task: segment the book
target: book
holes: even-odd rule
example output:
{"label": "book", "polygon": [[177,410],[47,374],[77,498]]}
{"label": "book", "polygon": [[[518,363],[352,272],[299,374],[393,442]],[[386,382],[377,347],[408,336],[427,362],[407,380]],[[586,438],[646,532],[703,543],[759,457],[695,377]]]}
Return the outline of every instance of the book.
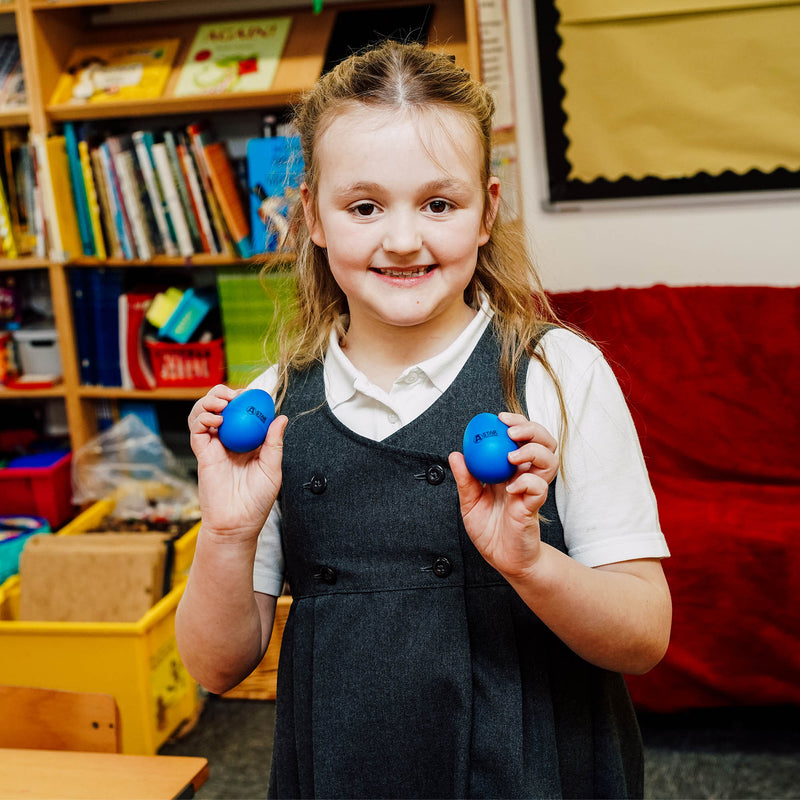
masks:
{"label": "book", "polygon": [[176,147],[181,163],[184,179],[186,183],[194,213],[197,219],[201,241],[204,252],[215,254],[219,253],[207,206],[208,198],[200,184],[200,180],[191,149],[188,145],[185,136],[180,132],[176,132]]}
{"label": "book", "polygon": [[177,150],[177,142],[173,131],[166,129],[162,134],[175,184],[190,234],[194,252],[203,252],[202,240],[200,234],[199,225],[184,176],[182,162]]}
{"label": "book", "polygon": [[84,255],[91,256],[95,255],[94,239],[89,211],[88,195],[85,184],[78,145],[78,135],[72,122],[64,122],[63,129],[68,159],[70,180],[72,193],[83,251]]}
{"label": "book", "polygon": [[215,197],[220,206],[225,224],[234,244],[237,254],[244,259],[252,256],[249,219],[242,200],[240,186],[224,144],[216,140],[208,126],[193,126],[192,139],[205,165]]}
{"label": "book", "polygon": [[65,137],[63,135],[46,137],[32,133],[31,138],[36,148],[38,165],[42,188],[43,206],[45,215],[49,257],[53,261],[64,262],[82,255],[83,251],[75,208],[72,200],[71,185]]}
{"label": "book", "polygon": [[155,168],[159,178],[169,212],[179,253],[185,258],[195,254],[190,232],[171,167],[166,144],[162,142],[154,142],[151,149]]}
{"label": "book", "polygon": [[108,139],[99,145],[102,168],[105,174],[113,222],[120,242],[123,258],[130,260],[136,258],[135,244],[133,234],[125,205],[120,182],[113,157],[110,149]]}
{"label": "book", "polygon": [[139,185],[135,175],[130,137],[126,135],[108,137],[106,141],[118,179],[124,208],[128,218],[135,248],[135,257],[144,260],[151,260],[154,254],[154,249],[150,238],[144,209],[139,192]]}
{"label": "book", "polygon": [[131,135],[126,135],[125,139],[127,155],[134,180],[134,190],[142,211],[145,229],[149,243],[154,253],[162,255],[165,251],[161,239],[160,231],[156,222],[154,209],[152,205],[140,164]]}
{"label": "book", "polygon": [[275,137],[248,140],[246,148],[252,251],[256,253],[275,252],[285,249],[289,233],[291,208],[299,198],[299,188],[302,181],[304,165],[299,137]]}
{"label": "book", "polygon": [[15,70],[20,62],[20,49],[18,37],[14,35],[8,35],[0,37],[0,98],[2,98],[2,90],[7,80]]}
{"label": "book", "polygon": [[94,316],[96,359],[96,381],[100,386],[121,386],[120,352],[119,343],[119,297],[122,292],[122,270],[117,268],[99,268],[87,270],[92,302],[91,311]]}
{"label": "book", "polygon": [[100,204],[92,167],[88,142],[82,138],[78,142],[79,157],[83,180],[86,191],[88,207],[95,253],[97,257],[104,260],[107,258],[107,254],[101,220]]}
{"label": "book", "polygon": [[187,145],[190,149],[200,178],[212,225],[220,252],[230,256],[234,255],[234,249],[219,202],[215,194],[204,155],[197,134],[204,126],[200,123],[191,123],[186,129]]}
{"label": "book", "polygon": [[46,258],[48,249],[48,236],[43,181],[42,147],[41,138],[37,135],[31,135],[29,150],[32,174],[32,196],[34,243],[34,252],[37,258]]}
{"label": "book", "polygon": [[13,234],[11,218],[8,200],[2,181],[0,181],[0,250],[3,256],[13,259],[18,258],[18,251],[16,241]]}
{"label": "book", "polygon": [[94,146],[89,149],[89,156],[100,209],[100,220],[108,253],[114,258],[122,258],[124,254],[116,225],[114,214],[113,194],[103,164],[103,158],[100,146]]}
{"label": "book", "polygon": [[173,92],[174,96],[267,91],[271,87],[292,22],[289,16],[241,19],[202,24],[198,27],[188,53],[180,69],[179,77]]}
{"label": "book", "polygon": [[123,388],[134,389],[153,389],[156,385],[155,378],[144,345],[144,336],[149,325],[146,320],[147,311],[157,293],[156,289],[141,288],[125,292],[119,296],[119,342],[121,379]]}
{"label": "book", "polygon": [[153,142],[152,132],[140,130],[132,133],[132,139],[137,159],[149,198],[164,253],[170,257],[178,254],[170,224],[170,216],[161,185],[156,173],[151,151]]}
{"label": "book", "polygon": [[79,45],[73,50],[59,79],[50,101],[51,104],[79,103],[104,103],[108,102],[155,99],[161,96],[168,80],[180,42],[178,38],[165,38],[117,43]]}
{"label": "book", "polygon": [[96,367],[96,351],[95,347],[96,337],[94,322],[93,304],[87,269],[73,269],[68,272],[77,349],[78,363],[81,383],[85,385],[92,385],[97,382]]}
{"label": "book", "polygon": [[35,219],[35,202],[34,198],[35,180],[33,172],[33,162],[28,141],[27,131],[11,128],[1,130],[3,157],[3,167],[13,234],[19,254],[29,254],[34,251],[36,244]]}
{"label": "book", "polygon": [[17,108],[27,105],[28,99],[25,84],[24,74],[21,59],[17,58],[15,64],[2,82],[0,89],[0,107],[6,110]]}

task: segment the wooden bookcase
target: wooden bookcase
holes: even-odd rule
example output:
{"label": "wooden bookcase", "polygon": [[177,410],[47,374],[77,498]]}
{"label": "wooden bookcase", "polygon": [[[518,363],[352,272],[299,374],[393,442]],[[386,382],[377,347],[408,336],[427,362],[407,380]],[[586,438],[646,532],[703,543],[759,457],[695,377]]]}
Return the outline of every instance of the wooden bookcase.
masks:
{"label": "wooden bookcase", "polygon": [[[28,99],[28,108],[0,113],[0,127],[27,126],[31,132],[41,135],[57,132],[64,121],[154,119],[163,117],[207,115],[213,121],[214,115],[279,108],[290,104],[315,81],[321,70],[329,38],[338,10],[413,5],[414,0],[378,3],[325,1],[321,14],[313,14],[311,0],[265,0],[256,6],[229,0],[224,3],[225,15],[205,14],[200,18],[196,0],[18,0],[0,6],[0,22],[13,20],[20,42]],[[293,16],[291,31],[271,91],[263,93],[174,98],[169,95],[178,75],[175,69],[163,97],[143,103],[88,104],[84,106],[52,105],[48,103],[63,67],[74,46],[80,43],[108,42],[153,36],[178,36],[182,41],[176,64],[180,63],[190,45],[194,30],[199,21],[283,13]],[[151,262],[112,261],[102,262],[85,257],[65,264],[37,258],[0,259],[0,272],[46,271],[48,277],[63,370],[63,381],[55,388],[25,391],[0,388],[0,400],[13,398],[34,402],[48,398],[63,398],[72,447],[78,449],[96,433],[97,401],[126,399],[192,401],[203,394],[204,389],[160,389],[145,391],[81,385],[67,269],[94,269],[105,264],[126,269],[193,266],[223,270],[233,262],[217,256],[202,255],[186,259],[160,256]],[[459,63],[479,75],[479,48],[476,0],[436,0],[429,41],[453,54]],[[103,24],[115,7],[125,7],[129,20]]]}

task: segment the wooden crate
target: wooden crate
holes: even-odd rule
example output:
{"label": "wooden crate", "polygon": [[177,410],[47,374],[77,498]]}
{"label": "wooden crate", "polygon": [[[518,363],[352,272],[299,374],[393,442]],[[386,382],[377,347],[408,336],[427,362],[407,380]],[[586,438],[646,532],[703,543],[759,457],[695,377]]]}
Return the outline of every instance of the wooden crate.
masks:
{"label": "wooden crate", "polygon": [[224,698],[243,699],[274,700],[276,696],[277,672],[282,636],[292,600],[290,596],[285,595],[277,599],[273,631],[268,648],[262,660],[253,672],[238,685],[222,695]]}

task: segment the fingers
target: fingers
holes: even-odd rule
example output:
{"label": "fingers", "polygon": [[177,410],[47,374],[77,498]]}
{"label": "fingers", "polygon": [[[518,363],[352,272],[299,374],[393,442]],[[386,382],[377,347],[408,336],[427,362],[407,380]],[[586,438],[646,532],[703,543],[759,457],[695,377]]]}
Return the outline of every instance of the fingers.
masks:
{"label": "fingers", "polygon": [[519,468],[517,475],[533,472],[539,476],[548,484],[552,481],[558,471],[559,459],[556,453],[558,444],[556,440],[548,430],[539,424],[531,421],[521,415],[502,412],[499,416],[502,422],[510,427],[508,432],[511,439],[519,444],[518,448],[507,456],[510,462]]}
{"label": "fingers", "polygon": [[191,409],[188,419],[189,428],[191,433],[205,433],[210,428],[217,428],[222,422],[221,412],[238,392],[222,384],[219,384],[210,389],[208,393],[198,400]]}

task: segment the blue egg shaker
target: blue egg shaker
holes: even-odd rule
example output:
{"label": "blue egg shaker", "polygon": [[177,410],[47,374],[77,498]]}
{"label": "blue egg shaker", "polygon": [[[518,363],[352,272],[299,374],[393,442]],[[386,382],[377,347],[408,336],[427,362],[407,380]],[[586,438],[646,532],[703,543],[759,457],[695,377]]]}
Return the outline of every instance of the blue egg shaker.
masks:
{"label": "blue egg shaker", "polygon": [[265,440],[268,428],[275,416],[275,408],[273,399],[266,391],[259,389],[250,389],[233,398],[222,412],[223,421],[218,430],[219,439],[226,448],[234,452],[241,453],[249,452],[260,446]]}
{"label": "blue egg shaker", "polygon": [[473,476],[484,483],[494,484],[508,481],[516,473],[516,465],[509,463],[507,455],[517,449],[517,444],[508,436],[508,428],[495,414],[484,412],[473,417],[466,427],[463,439],[463,453],[467,467]]}

